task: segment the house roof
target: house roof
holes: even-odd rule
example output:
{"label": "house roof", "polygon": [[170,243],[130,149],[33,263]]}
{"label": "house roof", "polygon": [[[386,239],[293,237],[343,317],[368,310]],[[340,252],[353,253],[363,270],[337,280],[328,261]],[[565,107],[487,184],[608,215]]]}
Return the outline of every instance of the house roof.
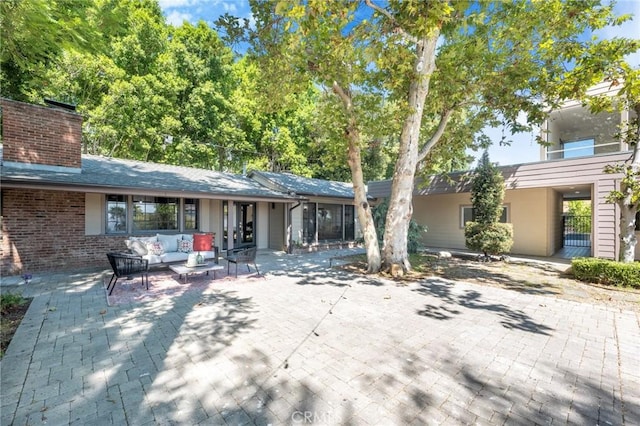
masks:
{"label": "house roof", "polygon": [[263,182],[273,189],[301,196],[311,196],[354,199],[354,193],[352,184],[343,182],[333,181],[304,177],[285,172],[281,173],[258,171],[254,171],[249,174],[249,177],[261,177]]}
{"label": "house roof", "polygon": [[[245,176],[196,168],[103,157],[94,155],[82,155],[82,169],[76,171],[68,169],[3,162],[0,168],[0,175],[3,185],[8,184],[23,186],[48,187],[68,187],[73,190],[92,192],[102,192],[115,191],[188,197],[215,198],[230,198],[279,199],[290,200],[300,198],[284,192],[268,188]],[[3,151],[0,147],[0,159]]]}

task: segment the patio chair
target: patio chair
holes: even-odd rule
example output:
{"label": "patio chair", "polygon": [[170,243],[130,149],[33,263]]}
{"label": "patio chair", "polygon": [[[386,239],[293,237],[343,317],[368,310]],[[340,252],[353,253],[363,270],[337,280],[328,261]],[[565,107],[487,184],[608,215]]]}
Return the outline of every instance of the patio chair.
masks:
{"label": "patio chair", "polygon": [[147,290],[149,289],[148,275],[149,267],[148,260],[136,255],[120,252],[106,253],[113,271],[111,278],[107,287],[110,296],[115,286],[118,279],[125,276],[128,279],[136,275],[141,275],[142,279],[142,284],[145,285]]}
{"label": "patio chair", "polygon": [[247,264],[248,271],[251,272],[249,264],[253,264],[255,268],[257,273],[260,274],[255,260],[257,252],[257,247],[250,247],[250,248],[234,250],[224,258],[228,261],[227,262],[228,269],[227,274],[229,275],[230,268],[230,264],[233,263],[235,264],[235,276],[237,279],[238,264],[243,263]]}

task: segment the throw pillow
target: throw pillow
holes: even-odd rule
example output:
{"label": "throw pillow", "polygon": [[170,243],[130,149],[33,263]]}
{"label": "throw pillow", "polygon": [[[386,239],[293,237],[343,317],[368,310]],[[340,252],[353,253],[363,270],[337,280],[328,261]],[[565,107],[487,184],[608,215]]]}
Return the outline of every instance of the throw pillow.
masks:
{"label": "throw pillow", "polygon": [[130,238],[130,239],[126,241],[127,248],[131,250],[136,254],[140,256],[144,256],[148,253],[145,242],[140,240],[141,239],[134,238]]}
{"label": "throw pillow", "polygon": [[194,234],[193,249],[195,251],[211,251],[213,244],[213,234]]}
{"label": "throw pillow", "polygon": [[178,246],[178,252],[187,253],[189,253],[193,252],[193,241],[191,240],[177,240]]}
{"label": "throw pillow", "polygon": [[147,250],[149,254],[154,255],[161,255],[165,253],[164,246],[161,242],[153,242],[151,243],[147,243]]}
{"label": "throw pillow", "polygon": [[157,237],[158,241],[162,243],[164,247],[164,251],[167,252],[177,252],[178,250],[178,246],[177,242],[176,235],[169,235],[157,234]]}

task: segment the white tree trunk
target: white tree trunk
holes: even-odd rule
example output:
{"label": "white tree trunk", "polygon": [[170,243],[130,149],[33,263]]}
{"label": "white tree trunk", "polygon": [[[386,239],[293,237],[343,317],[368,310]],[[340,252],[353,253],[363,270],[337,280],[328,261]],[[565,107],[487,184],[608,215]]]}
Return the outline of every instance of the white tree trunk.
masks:
{"label": "white tree trunk", "polygon": [[420,39],[416,46],[416,59],[414,65],[414,77],[409,89],[408,101],[410,112],[404,122],[400,138],[399,154],[395,166],[385,227],[382,268],[395,276],[401,275],[411,269],[407,247],[407,240],[409,225],[412,215],[412,200],[415,174],[419,158],[419,146],[420,132],[425,101],[429,91],[430,74],[435,70],[436,45],[439,31],[427,38]]}
{"label": "white tree trunk", "polygon": [[[635,251],[637,243],[637,238],[635,233],[636,217],[640,202],[637,200],[640,195],[637,188],[635,189],[630,185],[625,183],[623,178],[620,189],[624,197],[617,203],[620,210],[620,246],[618,260],[625,263],[632,263],[635,259]],[[640,175],[640,126],[638,126],[630,164],[627,165],[635,179]],[[640,104],[636,104],[634,109],[636,114],[640,114]]]}
{"label": "white tree trunk", "polygon": [[333,84],[333,91],[341,100],[347,116],[348,124],[345,130],[348,141],[348,162],[351,170],[354,193],[358,218],[363,234],[364,241],[367,257],[367,273],[375,273],[379,271],[381,266],[381,259],[376,230],[370,206],[368,202],[362,167],[360,144],[360,135],[354,113],[350,93],[346,91],[335,81]]}

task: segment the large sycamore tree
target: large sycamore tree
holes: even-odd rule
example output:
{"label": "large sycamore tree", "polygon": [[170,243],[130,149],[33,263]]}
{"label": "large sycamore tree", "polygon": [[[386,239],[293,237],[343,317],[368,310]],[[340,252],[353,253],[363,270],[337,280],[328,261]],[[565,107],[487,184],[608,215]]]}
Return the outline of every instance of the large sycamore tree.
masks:
{"label": "large sycamore tree", "polygon": [[[484,126],[500,124],[511,133],[528,130],[543,120],[546,112],[564,99],[584,96],[584,87],[597,82],[594,76],[638,48],[638,41],[620,38],[606,41],[607,48],[595,49],[603,43],[589,36],[594,30],[624,22],[628,17],[615,17],[611,5],[595,0],[573,1],[433,1],[365,0],[361,2],[312,0],[276,2],[253,2],[252,7],[256,24],[251,34],[255,54],[266,56],[278,90],[285,90],[289,81],[300,75],[310,76],[343,104],[342,114],[335,117],[335,125],[342,128],[353,180],[359,218],[363,228],[370,272],[383,269],[401,273],[410,269],[407,248],[407,234],[412,212],[412,197],[416,173],[422,168],[428,168],[443,158],[454,158],[476,142],[487,143],[481,131]],[[399,128],[397,139],[398,146],[382,250],[379,254],[362,177],[361,154],[363,126],[362,116],[371,114],[371,106],[383,104],[370,101],[372,96],[398,105],[391,127]],[[569,70],[591,58],[594,53],[600,56],[589,62],[592,69],[585,74],[574,73],[569,85],[565,79]],[[522,125],[523,114],[528,122]]]}

